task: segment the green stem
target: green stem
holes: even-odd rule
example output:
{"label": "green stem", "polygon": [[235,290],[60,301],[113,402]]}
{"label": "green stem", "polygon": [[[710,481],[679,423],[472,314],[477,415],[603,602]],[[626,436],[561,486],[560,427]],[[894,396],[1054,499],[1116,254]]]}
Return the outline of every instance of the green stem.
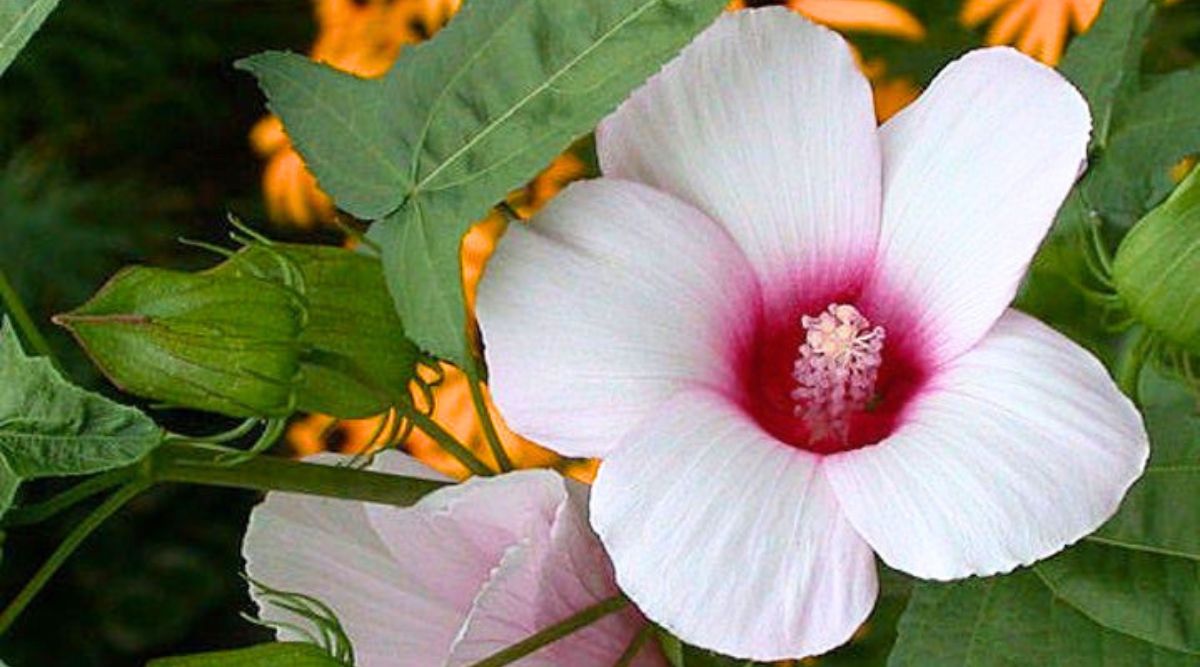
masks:
{"label": "green stem", "polygon": [[1116,381],[1121,390],[1136,403],[1138,403],[1138,385],[1141,373],[1146,361],[1147,354],[1153,341],[1153,337],[1144,329],[1137,329],[1133,335],[1133,339],[1120,357],[1115,370]]}
{"label": "green stem", "polygon": [[39,520],[122,480],[133,479],[119,489],[76,526],[0,615],[0,636],[5,632],[64,562],[92,532],[129,500],[151,486],[165,482],[202,484],[263,491],[283,491],[403,506],[412,505],[425,495],[449,483],[335,466],[305,463],[264,455],[230,465],[227,451],[207,443],[194,444],[174,442],[164,444],[143,462],[97,476],[44,503],[26,509],[26,514],[18,519],[21,524]]}
{"label": "green stem", "polygon": [[0,635],[3,635],[31,601],[55,573],[89,535],[126,503],[147,488],[149,484],[143,481],[135,481],[124,486],[107,499],[73,529],[0,615]]}
{"label": "green stem", "polygon": [[222,452],[181,444],[169,444],[161,447],[143,464],[142,474],[149,482],[168,482],[201,484],[264,491],[282,491],[402,506],[412,505],[425,495],[448,483],[343,467],[300,462],[265,455],[230,465]]}
{"label": "green stem", "polygon": [[452,434],[444,429],[431,418],[410,404],[404,403],[397,408],[422,431],[436,442],[445,451],[455,458],[474,474],[480,476],[493,476],[495,472]]}
{"label": "green stem", "polygon": [[648,623],[634,637],[630,643],[614,665],[614,667],[627,667],[632,664],[634,660],[648,641],[655,633],[656,629],[652,624]]}
{"label": "green stem", "polygon": [[485,400],[483,393],[478,361],[468,349],[468,361],[465,371],[475,412],[480,423],[486,441],[502,473],[512,471],[514,468],[501,442]]}
{"label": "green stem", "polygon": [[133,468],[121,468],[91,477],[43,502],[11,509],[4,517],[3,524],[6,528],[39,523],[88,498],[129,481],[134,475]]}
{"label": "green stem", "polygon": [[47,358],[57,366],[53,352],[47,341],[43,336],[9,280],[3,270],[0,268],[0,301],[13,319],[16,326],[36,354]]}
{"label": "green stem", "polygon": [[500,667],[511,664],[568,635],[626,607],[629,602],[627,598],[618,595],[600,602],[534,634],[529,637],[471,665],[471,667]]}

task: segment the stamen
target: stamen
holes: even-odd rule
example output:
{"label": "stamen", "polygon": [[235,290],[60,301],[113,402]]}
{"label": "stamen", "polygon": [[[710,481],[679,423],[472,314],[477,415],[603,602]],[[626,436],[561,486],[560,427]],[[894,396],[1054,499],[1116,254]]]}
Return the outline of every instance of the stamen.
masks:
{"label": "stamen", "polygon": [[876,379],[881,362],[885,332],[881,326],[871,327],[871,323],[853,306],[845,304],[830,304],[826,310],[816,317],[805,315],[800,320],[806,334],[794,366],[793,376],[799,385],[790,395],[796,401],[795,414],[807,421],[813,441],[835,438],[844,443],[849,439],[849,416],[865,409],[874,396]]}

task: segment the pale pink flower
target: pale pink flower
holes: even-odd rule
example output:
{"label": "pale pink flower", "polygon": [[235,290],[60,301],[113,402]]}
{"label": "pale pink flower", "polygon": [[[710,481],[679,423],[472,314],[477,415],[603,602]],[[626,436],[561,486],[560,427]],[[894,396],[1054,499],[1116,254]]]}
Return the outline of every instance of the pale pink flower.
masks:
{"label": "pale pink flower", "polygon": [[[248,576],[274,589],[303,594],[327,604],[337,615],[353,645],[359,667],[457,667],[472,664],[618,593],[607,557],[587,523],[587,488],[549,471],[524,471],[493,478],[477,478],[433,492],[409,508],[273,492],[251,514],[243,549]],[[648,623],[635,609],[626,607],[515,663],[527,667],[611,667]],[[395,452],[376,456],[375,470],[433,479],[447,479],[412,459]],[[295,623],[306,628],[308,622],[263,599],[252,587],[263,620]],[[649,641],[631,664],[649,667],[666,665],[657,645]],[[302,638],[285,628],[278,633],[281,640]]]}
{"label": "pale pink flower", "polygon": [[1149,445],[1139,414],[1091,354],[1028,316],[1007,309],[1024,271],[1085,160],[1091,120],[1084,99],[1056,72],[1006,47],[976,51],[947,66],[917,102],[877,129],[869,89],[843,39],[783,9],[727,14],[601,124],[596,137],[603,178],[571,186],[528,226],[512,225],[483,280],[478,306],[495,398],[514,431],[567,455],[604,457],[591,498],[592,522],[615,564],[618,583],[648,616],[686,641],[739,657],[765,660],[819,654],[845,642],[870,612],[877,594],[874,554],[894,568],[931,580],[1000,573],[1053,554],[1104,523],[1143,468]]}

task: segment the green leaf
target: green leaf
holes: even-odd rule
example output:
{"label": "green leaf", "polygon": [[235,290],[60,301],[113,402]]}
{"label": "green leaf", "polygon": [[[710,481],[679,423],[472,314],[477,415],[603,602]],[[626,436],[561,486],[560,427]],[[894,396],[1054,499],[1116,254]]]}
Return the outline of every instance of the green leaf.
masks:
{"label": "green leaf", "polygon": [[161,442],[164,433],[150,419],[140,412],[74,386],[64,380],[46,359],[29,357],[24,354],[13,330],[5,320],[0,327],[0,515],[10,506],[20,481],[43,477],[94,473],[137,462]]}
{"label": "green leaf", "polygon": [[[1168,170],[1181,159],[1200,150],[1200,117],[1194,111],[1200,103],[1200,68],[1194,67],[1146,80],[1140,69],[1147,31],[1155,12],[1155,3],[1145,0],[1106,2],[1093,28],[1073,41],[1060,69],[1079,88],[1089,103],[1093,118],[1091,168],[1076,190],[1084,211],[1095,216],[1122,232],[1166,196],[1172,187]],[[1056,223],[1056,230],[1066,229],[1085,221],[1065,210]]]}
{"label": "green leaf", "polygon": [[1143,373],[1141,390],[1153,452],[1145,477],[1138,482],[1115,517],[1085,541],[1055,557],[1011,575],[948,584],[919,584],[900,625],[900,634],[892,665],[1015,665],[1038,664],[1119,665],[1193,665],[1200,659],[1200,512],[1193,501],[1200,489],[1200,422],[1195,399],[1182,384],[1152,372]]}
{"label": "green leaf", "polygon": [[367,80],[329,67],[293,53],[267,52],[240,61],[234,66],[254,74],[267,97],[269,109],[285,122],[289,136],[324,190],[335,198],[339,207],[365,219],[379,218],[394,210],[410,185],[410,175],[404,158],[407,153],[402,134],[392,128],[390,106],[400,101],[387,99],[384,82],[377,80]]}
{"label": "green leaf", "polygon": [[1123,240],[1116,255],[1113,270],[1113,278],[1118,292],[1132,313],[1142,322],[1161,336],[1195,353],[1200,353],[1200,292],[1197,288],[1197,281],[1200,276],[1200,170],[1195,170],[1164,203],[1145,216]]}
{"label": "green leaf", "polygon": [[1131,667],[1151,664],[1157,667],[1183,667],[1195,664],[1195,656],[1163,648],[1102,626],[1055,597],[1034,571],[1025,568],[1011,575],[946,584],[918,583],[907,611],[901,621],[897,644],[888,664],[893,667],[1024,667],[1032,665],[1071,667]]}
{"label": "green leaf", "polygon": [[0,0],[0,75],[3,73],[57,5],[60,0]]}
{"label": "green leaf", "polygon": [[1186,557],[1164,556],[1155,553],[1086,541],[1053,558],[1034,566],[1034,571],[1055,597],[1082,613],[1098,625],[1150,644],[1200,658],[1200,553]]}
{"label": "green leaf", "polygon": [[1200,505],[1192,500],[1200,497],[1200,410],[1195,397],[1183,383],[1173,380],[1151,367],[1141,373],[1139,393],[1145,404],[1143,412],[1152,441],[1151,456],[1143,476],[1128,493],[1118,513],[1089,540],[1140,551],[1200,560]]}
{"label": "green leaf", "polygon": [[460,251],[461,237],[471,225],[429,213],[425,204],[414,201],[389,218],[373,226],[368,236],[384,249],[385,275],[397,310],[409,325],[410,334],[420,347],[441,359],[450,361],[463,369],[472,363],[466,344],[466,303],[461,281]]}
{"label": "green leaf", "polygon": [[[387,75],[371,82],[350,79],[288,55],[266,54],[243,61],[242,66],[255,74],[307,161],[338,205],[361,217],[387,217],[371,235],[383,245],[387,282],[411,337],[424,349],[464,366],[466,362],[466,317],[458,257],[462,234],[497,201],[527,180],[579,136],[585,133],[720,13],[723,0],[516,0],[467,3],[450,25],[428,44],[406,50]],[[336,107],[321,105],[330,89],[342,94]],[[342,146],[370,146],[372,155],[356,156]],[[370,194],[358,186],[338,187],[340,180],[371,184]],[[404,176],[392,173],[401,164]]]}
{"label": "green leaf", "polygon": [[1200,115],[1195,110],[1200,107],[1200,66],[1154,78],[1145,88],[1120,100],[1113,119],[1106,149],[1081,186],[1085,200],[1109,222],[1126,230],[1148,210],[1163,200],[1174,186],[1169,176],[1170,168],[1183,158],[1200,151]]}
{"label": "green leaf", "polygon": [[333,658],[319,647],[312,644],[293,642],[280,642],[260,645],[242,649],[212,652],[187,656],[172,657],[155,659],[148,662],[146,667],[344,667],[344,663]]}
{"label": "green leaf", "polygon": [[1105,3],[1091,28],[1084,34],[1074,39],[1065,54],[1060,68],[1063,74],[1077,86],[1088,101],[1093,117],[1092,146],[1101,148],[1106,145],[1114,106],[1123,90],[1136,83],[1147,31],[1155,12],[1155,4],[1149,0],[1121,0]]}

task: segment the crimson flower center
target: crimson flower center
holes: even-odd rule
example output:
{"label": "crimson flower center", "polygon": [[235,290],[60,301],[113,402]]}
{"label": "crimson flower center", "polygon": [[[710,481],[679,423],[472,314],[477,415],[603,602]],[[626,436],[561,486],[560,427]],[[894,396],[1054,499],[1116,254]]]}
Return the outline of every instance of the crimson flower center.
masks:
{"label": "crimson flower center", "polygon": [[851,450],[881,442],[900,424],[909,403],[929,378],[932,366],[923,351],[921,336],[904,309],[883,310],[858,301],[853,290],[811,299],[765,305],[751,335],[740,340],[736,355],[739,379],[736,399],[762,429],[785,445],[823,455]]}
{"label": "crimson flower center", "polygon": [[850,416],[866,409],[875,397],[875,387],[881,363],[885,333],[882,327],[874,326],[852,305],[834,303],[817,316],[802,315],[800,324],[804,331],[804,338],[794,364],[793,377],[797,384],[790,397],[795,401],[794,414],[808,423],[809,437],[815,440],[834,439],[844,446],[849,442]]}

